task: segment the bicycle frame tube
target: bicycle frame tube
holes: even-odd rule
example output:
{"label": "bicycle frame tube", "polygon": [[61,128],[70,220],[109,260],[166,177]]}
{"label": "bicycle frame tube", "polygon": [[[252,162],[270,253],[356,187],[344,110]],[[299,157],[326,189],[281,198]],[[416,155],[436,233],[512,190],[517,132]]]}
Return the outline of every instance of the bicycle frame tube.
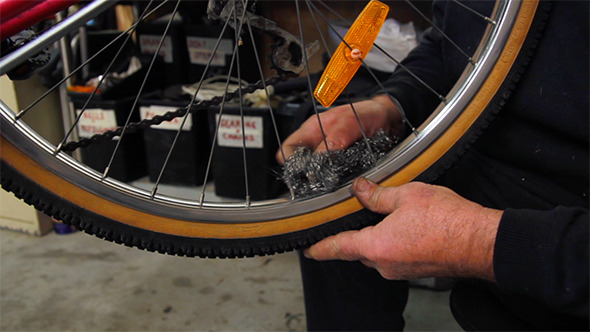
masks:
{"label": "bicycle frame tube", "polygon": [[7,55],[0,61],[0,76],[19,65],[23,60],[35,54],[45,47],[56,41],[65,33],[74,27],[78,27],[86,23],[90,18],[112,6],[113,2],[108,0],[96,0],[85,6],[73,15],[67,18],[44,33],[45,38],[36,38],[22,47]]}
{"label": "bicycle frame tube", "polygon": [[23,1],[3,0],[0,3],[0,10],[2,21],[7,21],[11,19],[25,11],[39,4],[42,0]]}
{"label": "bicycle frame tube", "polygon": [[16,0],[0,0],[0,13],[2,13],[0,19],[0,35],[3,40],[27,28],[80,1],[81,0],[30,0],[26,1]]}

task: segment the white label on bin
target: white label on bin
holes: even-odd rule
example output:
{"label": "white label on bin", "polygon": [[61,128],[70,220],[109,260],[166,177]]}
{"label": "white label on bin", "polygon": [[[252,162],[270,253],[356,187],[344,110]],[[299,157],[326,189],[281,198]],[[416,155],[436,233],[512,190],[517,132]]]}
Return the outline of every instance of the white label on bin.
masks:
{"label": "white label on bin", "polygon": [[[161,36],[155,35],[140,35],[139,39],[141,51],[143,53],[151,54],[155,54],[158,48],[161,38]],[[173,63],[173,53],[171,37],[167,35],[164,40],[160,49],[159,54],[163,58],[164,62],[169,63]]]}
{"label": "white label on bin", "polygon": [[[223,115],[219,124],[219,128],[217,140],[217,145],[224,147],[243,147],[242,128],[242,121],[240,115]],[[263,148],[264,144],[263,135],[263,118],[255,116],[244,116],[245,137],[244,137],[247,148]],[[219,121],[219,114],[216,114],[216,121]]]}
{"label": "white label on bin", "polygon": [[[168,112],[177,110],[177,107],[153,105],[149,106],[140,106],[140,114],[141,120],[150,119],[156,116],[163,115]],[[183,121],[183,117],[178,117],[169,121],[165,121],[160,124],[156,126],[152,126],[150,127],[156,129],[169,130],[173,130],[177,131],[181,126]],[[184,131],[190,131],[192,128],[192,114],[189,113],[182,129]]]}
{"label": "white label on bin", "polygon": [[117,127],[116,115],[114,110],[94,108],[96,109],[86,109],[82,114],[82,110],[76,110],[77,116],[82,115],[77,123],[78,133],[80,137],[89,138],[96,134],[101,134],[109,130],[115,130]]}
{"label": "white label on bin", "polygon": [[[215,46],[217,42],[217,38],[213,38],[189,36],[187,40],[188,51],[191,64],[207,65],[211,57],[212,52],[215,50]],[[211,65],[216,66],[226,66],[226,55],[232,55],[233,44],[230,39],[222,39],[212,60]]]}

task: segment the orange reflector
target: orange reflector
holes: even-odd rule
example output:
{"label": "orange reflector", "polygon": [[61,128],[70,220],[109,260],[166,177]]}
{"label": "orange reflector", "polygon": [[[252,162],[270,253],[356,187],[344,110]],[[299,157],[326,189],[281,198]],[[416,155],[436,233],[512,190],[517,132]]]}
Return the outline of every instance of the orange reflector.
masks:
{"label": "orange reflector", "polygon": [[358,70],[362,63],[360,60],[365,58],[372,46],[385,20],[389,10],[388,6],[376,0],[371,0],[360,14],[346,34],[343,42],[341,42],[324,71],[314,92],[315,98],[325,107],[329,107],[337,98],[348,84]]}

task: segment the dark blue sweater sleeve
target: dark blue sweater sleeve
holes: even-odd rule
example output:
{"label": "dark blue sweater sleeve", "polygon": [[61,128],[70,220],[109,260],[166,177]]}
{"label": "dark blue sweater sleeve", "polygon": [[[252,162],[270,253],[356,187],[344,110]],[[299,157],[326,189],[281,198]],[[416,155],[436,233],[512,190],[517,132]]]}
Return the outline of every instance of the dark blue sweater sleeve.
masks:
{"label": "dark blue sweater sleeve", "polygon": [[[558,3],[552,14],[552,19],[529,70],[495,122],[476,143],[469,156],[482,155],[486,158],[482,164],[469,163],[475,159],[465,157],[446,174],[442,183],[469,199],[484,205],[505,210],[497,236],[494,258],[494,269],[498,286],[501,290],[537,300],[556,310],[588,319],[589,306],[589,227],[588,202],[585,194],[579,203],[581,191],[587,193],[588,166],[587,69],[588,60],[587,37],[587,2]],[[468,60],[436,29],[429,29],[423,39],[382,86],[399,101],[412,126],[420,126],[440,101],[436,94],[445,95],[460,75]],[[474,44],[485,28],[480,22],[472,21],[456,3],[435,1],[433,9],[434,23],[448,35],[466,54],[473,54]],[[570,52],[577,55],[566,59],[580,67],[574,74],[566,61],[555,72],[565,77],[561,80],[549,75],[553,59],[562,58]],[[587,43],[572,44],[584,49],[578,53],[569,43],[567,49],[554,47],[564,37],[564,32],[572,38],[580,38]],[[490,12],[492,6],[486,1],[468,1],[468,5],[480,13]],[[519,192],[497,183],[513,183],[524,186]],[[534,94],[533,91],[543,91],[543,84],[550,88],[552,96]],[[474,183],[487,183],[489,187],[477,187]],[[550,154],[540,157],[544,153],[556,151],[557,158]],[[577,126],[562,125],[568,119]],[[414,76],[418,76],[428,87],[419,82]],[[491,168],[489,160],[499,168]],[[583,25],[575,19],[583,18]],[[553,174],[562,174],[557,180]]]}
{"label": "dark blue sweater sleeve", "polygon": [[496,239],[494,258],[494,270],[498,287],[504,291],[524,295],[540,301],[559,311],[588,319],[589,311],[589,222],[589,214],[586,208],[570,208],[560,206],[548,211],[521,209],[507,209],[502,218]]}
{"label": "dark blue sweater sleeve", "polygon": [[[396,98],[404,109],[408,120],[413,126],[417,126],[424,121],[440,101],[436,94],[442,94],[447,90],[445,82],[449,80],[442,69],[444,66],[442,52],[442,36],[436,29],[430,28],[425,32],[420,44],[410,52],[397,68],[388,80],[382,84],[386,92]],[[434,5],[434,18],[435,24],[440,24],[444,15],[444,9],[442,5]],[[419,82],[416,77],[420,79],[424,84]]]}
{"label": "dark blue sweater sleeve", "polygon": [[[432,112],[454,85],[470,60],[466,55],[472,55],[486,27],[485,22],[474,15],[465,15],[466,10],[457,4],[450,1],[433,1],[433,23],[437,28],[428,28],[418,46],[412,50],[396,69],[387,81],[382,84],[385,91],[397,99],[404,109],[405,114],[409,122],[415,127],[420,125]],[[487,1],[473,1],[465,3],[475,11],[485,14],[489,13],[493,7],[493,2]]]}

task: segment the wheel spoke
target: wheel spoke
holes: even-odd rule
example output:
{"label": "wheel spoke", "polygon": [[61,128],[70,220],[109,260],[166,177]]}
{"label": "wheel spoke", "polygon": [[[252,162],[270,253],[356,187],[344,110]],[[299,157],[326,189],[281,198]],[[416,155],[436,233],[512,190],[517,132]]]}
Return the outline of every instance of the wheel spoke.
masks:
{"label": "wheel spoke", "polygon": [[421,16],[427,21],[429,22],[432,28],[436,30],[457,50],[472,64],[473,64],[473,62],[472,57],[465,53],[465,51],[460,47],[439,27],[423,13],[409,0],[403,0]]}
{"label": "wheel spoke", "polygon": [[[250,206],[250,190],[248,178],[249,176],[247,162],[247,153],[246,140],[245,121],[243,105],[242,84],[240,61],[240,52],[239,47],[242,42],[240,37],[247,8],[247,0],[243,5],[243,12],[240,20],[238,22],[237,11],[235,12],[233,17],[235,29],[235,46],[237,50],[236,55],[236,60],[238,84],[238,104],[241,122],[242,154],[244,183],[245,197],[245,204],[247,208]],[[236,4],[236,0],[232,0],[235,9]]]}
{"label": "wheel spoke", "polygon": [[496,21],[487,16],[480,13],[476,11],[472,8],[467,6],[463,3],[457,0],[450,0],[454,3],[462,7],[470,12],[475,15],[479,17],[483,20],[493,25],[496,25]]}
{"label": "wheel spoke", "polygon": [[[53,92],[62,84],[68,80],[75,75],[84,68],[91,62],[98,57],[104,54],[105,51],[118,41],[125,36],[133,33],[142,21],[143,20],[139,20],[130,27],[121,33],[106,45],[89,58],[87,59],[80,65],[73,70],[67,75],[41,95],[26,107],[16,114],[15,117],[17,120],[24,116],[27,112]],[[163,0],[159,5],[143,16],[144,18],[148,17],[154,13],[166,4],[170,0]]]}
{"label": "wheel spoke", "polygon": [[[160,202],[184,205],[185,204],[196,210],[204,210],[215,209],[219,207],[231,209],[251,210],[271,208],[277,203],[274,199],[269,200],[251,201],[255,186],[252,175],[255,170],[252,164],[248,162],[248,158],[252,159],[254,154],[250,147],[246,135],[248,112],[247,106],[242,99],[247,98],[246,94],[251,92],[252,84],[245,87],[240,83],[236,90],[229,93],[230,84],[233,78],[232,72],[239,82],[245,77],[241,71],[246,69],[244,63],[247,55],[239,49],[240,42],[249,42],[253,47],[252,61],[256,61],[256,70],[261,79],[256,86],[265,90],[266,101],[273,133],[270,139],[277,142],[279,155],[286,159],[284,148],[281,141],[282,135],[280,125],[279,110],[274,107],[269,84],[265,79],[263,67],[264,55],[259,53],[262,48],[257,42],[254,33],[261,29],[260,17],[252,13],[252,3],[244,0],[228,0],[214,3],[224,5],[223,11],[219,15],[222,20],[223,27],[211,54],[197,83],[186,108],[183,106],[165,117],[168,121],[172,117],[179,118],[180,126],[172,136],[172,141],[161,165],[158,166],[155,182],[150,184],[151,190],[135,184],[122,184],[127,191],[127,186],[133,187],[130,191],[142,198],[149,198],[150,203]],[[205,171],[203,184],[198,197],[175,196],[165,193],[159,192],[165,173],[171,169],[174,151],[178,151],[183,128],[188,126],[189,114],[210,105],[219,105],[216,121],[212,121],[210,136],[212,140],[208,154],[203,160]],[[239,203],[228,203],[218,204],[215,197],[206,197],[206,188],[211,185],[208,180],[214,166],[214,153],[219,153],[218,142],[221,124],[221,119],[228,110],[226,103],[230,99],[238,99],[238,104],[236,110],[239,114],[241,131],[240,158],[244,168],[238,171],[243,172],[244,182],[234,185],[244,189],[245,205],[240,199]],[[299,68],[303,67],[305,72],[305,89],[308,95],[313,95],[312,78],[309,59],[311,54],[306,44],[311,34],[303,26],[303,8],[312,20],[324,49],[331,56],[334,51],[334,47],[330,46],[328,38],[325,34],[326,29],[334,34],[351,49],[337,28],[327,17],[334,17],[348,25],[351,24],[332,8],[328,2],[321,0],[305,0],[303,7],[300,0],[296,0],[294,6],[298,26],[297,47],[301,46],[301,64]],[[224,93],[220,95],[217,102],[212,104],[202,104],[197,101],[197,95],[211,74],[211,67],[228,25],[233,26],[234,30],[233,38],[234,48],[232,52],[228,75],[225,81]],[[120,34],[100,51],[84,61],[80,67],[74,69],[55,86],[49,89],[40,97],[19,112],[13,115],[17,122],[45,97],[95,59],[115,43],[127,44],[140,23],[148,16],[155,17],[154,13],[164,6],[165,2],[158,4],[156,8],[150,8],[156,4],[151,3],[144,8],[143,12],[131,26]],[[124,114],[126,122],[111,135],[102,135],[106,138],[115,136],[119,138],[112,153],[107,156],[109,162],[98,178],[106,186],[112,186],[112,190],[117,190],[120,181],[112,181],[111,173],[115,159],[123,152],[121,147],[122,141],[130,138],[129,134],[148,125],[162,123],[157,120],[150,122],[131,123],[132,113]],[[104,85],[104,74],[110,71],[121,54],[122,48],[116,51],[115,56],[104,69],[103,77],[97,80],[97,86],[88,96],[72,124],[60,140],[54,151],[54,158],[61,158],[67,152],[71,151],[68,145],[72,143],[79,143],[72,140],[72,136],[80,122],[81,118],[93,99],[97,97],[98,89]],[[138,93],[135,97],[131,111],[137,108],[139,104],[139,96],[146,88],[147,80],[154,69],[154,62],[164,42],[164,38],[170,32],[172,21],[177,14],[181,1],[172,2],[167,5],[174,8],[170,18],[160,39],[155,53],[147,69],[148,73],[141,83]],[[345,89],[341,100],[349,105],[359,127],[362,138],[376,165],[376,160],[370,144],[370,131],[361,123],[362,115],[358,111],[353,102],[354,95],[349,89]],[[375,50],[382,53],[400,69],[406,71],[422,85],[433,93],[443,104],[447,102],[446,97],[422,80],[418,74],[414,73],[381,47],[375,43]],[[313,116],[318,121],[319,129],[322,134],[321,144],[325,145],[328,153],[334,152],[334,148],[329,145],[327,134],[327,124],[322,124],[321,111],[316,103],[310,103],[313,110]],[[409,125],[414,134],[411,139],[421,136],[424,125],[410,124],[406,115],[399,102],[390,96],[400,111],[404,122]],[[386,91],[385,87],[374,70],[361,58],[361,64],[374,82],[376,86]],[[279,206],[287,201],[287,206],[296,206],[302,202],[307,205],[307,198],[296,198],[291,190],[290,199],[284,198],[279,199]],[[494,19],[481,14],[457,2],[457,3],[491,25],[495,24]],[[341,191],[334,194],[334,198],[325,199],[343,200],[350,196],[343,190],[337,189]],[[320,209],[312,197],[310,206],[304,209]],[[471,62],[471,66],[478,65],[463,51],[465,57]],[[396,150],[392,155],[392,160],[386,163],[393,163],[398,156]],[[83,166],[87,174],[94,174],[90,167]],[[404,0],[411,8],[418,9],[410,1]],[[426,15],[419,12],[420,17],[426,20]],[[78,148],[85,144],[74,145]],[[250,35],[246,41],[246,34]],[[227,57],[231,57],[228,50]],[[292,187],[287,183],[288,188]]]}
{"label": "wheel spoke", "polygon": [[[310,76],[309,74],[310,72],[305,41],[301,16],[301,12],[299,6],[299,1],[295,0],[296,10],[300,36],[302,48],[303,55],[302,60],[304,62],[305,70],[308,75],[306,75],[309,96],[313,96],[313,89]],[[327,141],[325,132],[321,120],[317,105],[315,102],[312,102],[313,109],[316,117],[318,121],[319,127],[323,137],[323,142],[325,145],[327,153],[330,153],[330,148]]]}
{"label": "wheel spoke", "polygon": [[[129,33],[125,32],[119,36],[126,35],[125,39],[115,55],[101,75],[100,74],[98,82],[91,93],[75,118],[72,124],[62,140],[57,147],[55,152],[56,154],[60,152],[62,147],[67,141],[79,122],[86,110],[88,106],[94,97],[98,92],[104,81],[107,77],[107,75],[124,49],[124,48],[128,43],[136,29],[137,25],[133,25],[128,31]],[[146,7],[138,20],[138,21],[142,21],[145,16],[147,9],[151,6],[152,0]],[[81,68],[85,68],[85,66],[83,65],[76,68],[75,73]],[[91,59],[87,59],[84,63],[88,63]],[[74,74],[70,74],[65,77],[70,77]],[[103,50],[107,47],[113,43],[109,43]],[[118,38],[114,39],[118,41]]]}
{"label": "wheel spoke", "polygon": [[[213,61],[220,45],[228,25],[229,21],[228,19],[223,26],[218,38],[205,67],[195,90],[187,107],[187,112],[183,117],[181,126],[177,131],[176,135],[169,149],[168,153],[164,162],[160,169],[157,179],[152,187],[151,198],[153,199],[156,193],[173,151],[177,143],[179,137],[181,133],[193,106],[196,100],[197,96],[210,69]],[[224,94],[224,98],[228,91],[227,89],[228,85],[226,85],[226,89]],[[207,174],[209,169],[210,163],[208,163]],[[230,16],[234,11],[233,7]],[[205,176],[205,183],[208,177]],[[203,192],[205,188],[205,184],[203,186]]]}
{"label": "wheel spoke", "polygon": [[152,71],[154,65],[158,57],[166,36],[178,11],[179,6],[181,1],[177,0],[177,1],[170,18],[161,37],[158,45],[153,56],[144,78],[138,91],[131,108],[126,119],[124,127],[118,140],[117,141],[115,148],[111,155],[110,159],[104,171],[102,177],[102,181],[107,177],[116,155],[120,147],[126,133],[127,129],[142,93],[146,85],[148,79]]}
{"label": "wheel spoke", "polygon": [[[347,87],[344,89],[344,93],[351,109],[355,116],[357,123],[362,134],[363,139],[372,158],[374,163],[377,163],[371,147],[370,146],[366,132],[364,127],[359,117],[355,107],[350,97],[350,93]],[[329,57],[331,58],[333,53],[330,49],[327,42],[323,32],[321,30],[318,22],[309,0],[305,0],[305,2],[318,32],[323,45],[327,52]],[[325,23],[330,24],[329,21]],[[286,159],[283,157],[284,161]]]}
{"label": "wheel spoke", "polygon": [[[212,139],[210,151],[205,173],[204,180],[199,201],[199,206],[203,206],[206,191],[207,187],[207,180],[209,177],[213,160],[215,149],[217,145],[217,140],[226,102],[226,98],[228,94],[230,82],[231,82],[231,73],[233,70],[236,61],[238,49],[238,45],[235,45],[233,49],[232,55],[228,72],[225,85],[224,92],[222,96],[222,101],[220,105],[219,112],[216,116],[218,117],[216,121],[215,130],[212,136]],[[234,8],[230,15],[235,15],[235,6]]]}

